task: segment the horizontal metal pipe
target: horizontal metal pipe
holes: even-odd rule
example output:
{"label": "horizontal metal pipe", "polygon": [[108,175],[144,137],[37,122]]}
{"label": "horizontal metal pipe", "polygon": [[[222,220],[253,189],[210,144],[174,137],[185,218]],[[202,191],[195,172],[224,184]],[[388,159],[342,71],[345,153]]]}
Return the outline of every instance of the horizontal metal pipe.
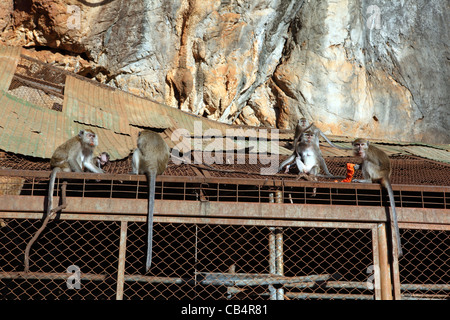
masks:
{"label": "horizontal metal pipe", "polygon": [[[231,285],[227,282],[236,281],[243,283],[246,281],[254,282],[255,285],[262,285],[258,280],[265,281],[273,280],[272,284],[281,284],[288,288],[310,288],[318,285],[317,280],[322,288],[346,288],[365,289],[369,290],[366,282],[336,281],[328,281],[334,277],[331,275],[316,275],[296,277],[279,277],[268,274],[243,274],[197,273],[197,283],[208,285],[212,284],[221,285]],[[0,279],[26,279],[49,280],[67,280],[73,273],[68,273],[18,272],[0,272]],[[124,280],[130,282],[134,281],[138,282],[176,284],[193,283],[195,278],[164,277],[135,275],[124,275]],[[401,290],[450,291],[450,285],[446,284],[401,284]],[[101,274],[80,273],[81,280],[90,281],[104,281],[110,276]],[[428,296],[432,298],[436,295],[418,294],[413,293],[409,294],[402,294],[402,297],[423,297]],[[449,295],[441,295],[448,297]]]}
{"label": "horizontal metal pipe", "polygon": [[[319,205],[314,204],[306,205],[300,204],[252,203],[193,201],[167,200],[155,200],[155,216],[167,216],[217,218],[276,219],[355,222],[386,222],[387,218],[385,207],[341,206]],[[128,215],[143,216],[147,215],[147,200],[141,199],[112,199],[67,197],[67,206],[61,215],[69,213],[82,215],[87,214]],[[450,225],[449,209],[397,208],[398,222],[403,223],[438,224]],[[0,212],[43,212],[45,196],[0,196]],[[57,203],[59,197],[55,197],[54,202]]]}
{"label": "horizontal metal pipe", "polygon": [[[266,176],[272,180],[249,178],[210,177],[200,176],[177,176],[161,175],[157,177],[157,181],[168,182],[208,183],[217,184],[229,184],[257,186],[286,187],[312,187],[342,189],[355,189],[378,190],[382,187],[378,184],[362,183],[348,183],[319,181],[315,182],[311,181],[277,179],[277,176]],[[146,181],[145,175],[115,174],[111,174],[107,173],[103,174],[89,173],[61,172],[57,174],[57,178],[74,179],[102,180],[139,181]],[[394,191],[416,191],[439,192],[450,192],[450,186],[413,185],[393,184],[392,187]],[[22,170],[8,169],[0,169],[0,176],[12,176],[44,178],[49,178],[51,171]]]}
{"label": "horizontal metal pipe", "polygon": [[314,282],[302,282],[293,284],[289,284],[283,285],[287,288],[295,288],[299,289],[319,287],[323,289],[329,288],[340,289],[353,289],[370,290],[374,290],[369,288],[368,282],[363,282],[341,281],[325,281],[320,283]]}
{"label": "horizontal metal pipe", "polygon": [[402,300],[447,300],[449,299],[449,295],[444,295],[426,294],[402,294]]}
{"label": "horizontal metal pipe", "polygon": [[194,279],[185,278],[171,277],[159,277],[153,276],[131,275],[124,275],[124,280],[127,282],[137,282],[152,283],[156,283],[161,284],[159,283],[170,284],[190,284],[188,283],[194,284]]}
{"label": "horizontal metal pipe", "polygon": [[372,295],[346,294],[337,294],[315,293],[304,293],[290,292],[286,292],[285,295],[286,297],[296,299],[320,299],[327,300],[331,299],[336,300],[374,300],[374,296]]}
{"label": "horizontal metal pipe", "polygon": [[[26,279],[49,280],[67,280],[74,273],[53,273],[31,272],[0,272],[0,279]],[[99,281],[105,281],[108,277],[107,275],[97,274],[80,273],[80,280]]]}
{"label": "horizontal metal pipe", "polygon": [[450,284],[401,284],[400,286],[402,290],[407,290],[411,291],[414,290],[418,290],[429,291],[427,290],[434,291],[450,291]]}
{"label": "horizontal metal pipe", "polygon": [[205,285],[209,285],[242,286],[276,285],[280,285],[293,284],[299,282],[303,282],[324,281],[335,278],[336,276],[328,274],[322,275],[317,275],[293,277],[276,276],[269,274],[237,274],[215,273],[197,273],[197,282]]}
{"label": "horizontal metal pipe", "polygon": [[[229,219],[219,218],[184,217],[178,216],[155,216],[154,221],[158,223],[189,224],[205,224],[228,225],[266,226],[286,227],[337,228],[362,229],[369,229],[374,230],[377,224],[371,223],[338,222],[332,221],[327,222],[321,221],[306,221],[284,220],[233,218]],[[145,223],[148,219],[144,216],[121,215],[77,214],[69,214],[61,214],[60,220],[100,221],[124,221]],[[42,219],[42,213],[33,213],[29,212],[25,213],[15,212],[0,212],[0,218],[27,219]]]}

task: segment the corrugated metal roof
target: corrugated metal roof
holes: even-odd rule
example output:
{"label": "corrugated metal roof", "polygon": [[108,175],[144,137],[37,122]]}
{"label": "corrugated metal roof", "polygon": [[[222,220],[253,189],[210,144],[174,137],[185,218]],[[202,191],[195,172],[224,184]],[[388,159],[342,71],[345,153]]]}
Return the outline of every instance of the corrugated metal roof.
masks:
{"label": "corrugated metal roof", "polygon": [[67,75],[66,79],[63,108],[62,112],[72,120],[80,123],[97,126],[102,128],[109,129],[117,133],[129,134],[129,125],[127,117],[121,108],[117,107],[121,105],[115,102],[115,95],[113,90],[109,90],[95,85],[89,82],[84,81]]}
{"label": "corrugated metal roof", "polygon": [[239,149],[248,148],[253,147],[253,149],[249,151],[252,153],[258,152],[256,153],[270,154],[287,155],[291,155],[293,151],[282,146],[276,140],[272,141],[268,138],[269,139],[259,139],[251,142],[247,140],[243,140],[237,139],[235,142]]}
{"label": "corrugated metal roof", "polygon": [[[60,134],[55,133],[50,123],[56,123],[57,119],[57,113],[51,110],[42,108],[21,100],[5,93],[0,96],[0,104],[2,107],[2,117],[0,117],[0,147],[4,150],[20,154],[38,157],[44,157],[48,154],[45,149],[49,144],[46,137],[53,134],[53,139],[62,138]],[[49,147],[53,147],[52,142]]]}
{"label": "corrugated metal roof", "polygon": [[450,163],[450,152],[446,150],[439,149],[423,146],[406,146],[402,148],[402,149],[407,152],[414,155],[425,158],[441,162]]}
{"label": "corrugated metal roof", "polygon": [[[229,125],[185,112],[172,107],[88,80],[76,75],[71,76],[66,70],[59,74],[57,69],[40,62],[22,56],[21,61],[27,60],[22,67],[38,65],[40,70],[52,69],[46,74],[50,77],[65,79],[63,112],[52,110],[52,106],[41,107],[7,92],[16,67],[21,48],[0,47],[0,104],[2,111],[0,122],[0,149],[19,154],[49,159],[56,147],[77,134],[80,129],[91,128],[99,135],[99,143],[98,152],[107,151],[113,160],[126,158],[135,147],[138,133],[142,128],[167,129],[161,134],[172,149],[181,141],[172,141],[172,135],[179,127],[192,136],[206,134],[208,129],[217,129],[224,135],[214,141],[203,139],[201,147],[223,151],[230,147],[236,150],[246,148],[251,144],[248,138],[254,137],[258,138],[258,152],[272,151],[272,144],[278,143],[271,134],[272,129],[277,131],[279,141],[293,141],[294,131],[242,126]],[[428,145],[421,143],[399,143],[380,140],[373,140],[378,146],[390,155],[399,154],[414,155],[438,161],[449,163],[449,145],[441,146]],[[326,142],[321,142],[321,149],[324,157],[348,157],[352,152],[330,147]],[[354,139],[350,137],[328,136],[335,144],[346,146]],[[290,155],[292,151],[282,146],[278,146],[279,155]],[[192,150],[198,148],[191,138],[190,145],[180,147]],[[44,78],[49,84],[53,78]],[[245,141],[235,138],[246,137]],[[30,90],[40,90],[34,87]],[[267,142],[264,138],[267,133]]]}
{"label": "corrugated metal roof", "polygon": [[176,123],[169,117],[167,115],[162,107],[156,103],[146,99],[138,97],[123,91],[117,90],[114,93],[114,101],[116,102],[115,106],[120,110],[120,114],[128,119],[129,124],[141,127],[145,127],[163,129],[173,127]]}
{"label": "corrugated metal roof", "polygon": [[121,134],[116,134],[112,131],[107,129],[88,126],[83,124],[77,123],[63,113],[37,106],[3,92],[0,97],[0,104],[2,107],[2,117],[0,117],[0,148],[6,151],[29,156],[44,158],[50,158],[56,148],[67,140],[74,136],[82,129],[89,128],[98,134],[99,138],[99,143],[98,152],[107,151],[113,160],[127,157],[135,145],[136,138]]}
{"label": "corrugated metal roof", "polygon": [[18,47],[11,47],[0,45],[0,90],[6,91],[9,87],[15,72],[22,48]]}

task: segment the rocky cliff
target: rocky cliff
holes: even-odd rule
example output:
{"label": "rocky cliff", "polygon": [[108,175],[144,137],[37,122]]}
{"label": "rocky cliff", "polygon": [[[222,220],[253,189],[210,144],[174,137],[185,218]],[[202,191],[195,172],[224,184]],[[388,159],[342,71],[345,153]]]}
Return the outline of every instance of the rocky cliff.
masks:
{"label": "rocky cliff", "polygon": [[0,3],[0,39],[4,44],[25,46],[38,58],[100,81],[199,115],[229,123],[292,128],[299,117],[305,116],[328,134],[438,143],[450,143],[449,90],[449,2],[445,0],[385,0],[174,0],[170,1],[146,0],[7,0]]}

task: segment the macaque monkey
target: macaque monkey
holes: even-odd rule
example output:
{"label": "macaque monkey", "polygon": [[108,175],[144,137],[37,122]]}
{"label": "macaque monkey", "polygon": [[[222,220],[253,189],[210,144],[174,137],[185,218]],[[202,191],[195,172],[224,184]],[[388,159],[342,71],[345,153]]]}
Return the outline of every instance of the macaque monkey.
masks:
{"label": "macaque monkey", "polygon": [[57,172],[63,171],[64,172],[83,172],[85,168],[94,173],[104,173],[103,170],[96,166],[93,162],[93,153],[95,148],[98,144],[98,137],[92,130],[87,129],[79,131],[78,135],[70,139],[58,147],[54,152],[50,161],[50,164],[52,171],[50,178],[50,183],[48,197],[48,206],[47,211],[50,212],[53,204],[53,190]]}
{"label": "macaque monkey", "polygon": [[96,157],[96,164],[98,168],[102,168],[107,164],[110,162],[110,155],[106,152],[102,152],[101,154]]}
{"label": "macaque monkey", "polygon": [[160,135],[151,131],[145,130],[140,132],[137,142],[137,148],[134,150],[132,158],[132,174],[145,174],[147,178],[149,190],[148,201],[148,221],[147,248],[146,271],[147,273],[151,265],[152,253],[153,220],[153,214],[155,195],[155,184],[156,176],[162,174],[166,168],[168,163],[170,152],[169,148],[167,144]]}
{"label": "macaque monkey", "polygon": [[352,180],[356,182],[369,183],[378,182],[387,189],[392,210],[392,213],[390,217],[391,231],[393,238],[393,247],[397,247],[399,258],[403,255],[401,244],[400,236],[394,198],[390,180],[391,172],[391,167],[389,158],[386,153],[373,145],[369,143],[369,140],[358,138],[352,142],[354,151],[354,155],[361,158],[363,162],[360,167],[358,164],[354,169],[361,169],[364,179],[362,180]]}
{"label": "macaque monkey", "polygon": [[327,168],[319,148],[315,142],[315,135],[312,130],[308,130],[300,133],[300,141],[296,145],[296,147],[292,155],[280,164],[278,171],[282,171],[283,167],[295,161],[300,173],[305,173],[317,176],[321,168],[325,172],[327,176],[331,176],[331,175]]}
{"label": "macaque monkey", "polygon": [[302,132],[306,131],[308,128],[314,133],[315,137],[315,142],[318,148],[319,146],[319,135],[320,135],[333,147],[343,150],[351,150],[354,148],[348,147],[343,147],[336,145],[328,139],[328,137],[318,128],[314,125],[314,123],[309,124],[308,120],[305,118],[301,118],[298,122],[295,129],[294,140],[294,149],[298,141],[300,136]]}
{"label": "macaque monkey", "polygon": [[27,246],[25,252],[25,271],[29,271],[29,252],[33,243],[44,229],[48,222],[53,210],[53,199],[54,185],[56,178],[56,174],[61,171],[66,172],[83,172],[85,168],[94,173],[103,173],[103,170],[94,165],[93,160],[93,153],[95,148],[98,144],[98,136],[92,131],[88,129],[80,131],[77,136],[73,137],[58,147],[54,152],[50,161],[50,165],[52,169],[50,177],[48,194],[47,215],[41,227],[36,234],[30,241]]}
{"label": "macaque monkey", "polygon": [[312,126],[312,123],[310,126],[307,119],[303,117],[304,118],[299,119],[299,120],[295,128],[294,139],[293,145],[295,150],[295,148],[296,146],[302,133]]}

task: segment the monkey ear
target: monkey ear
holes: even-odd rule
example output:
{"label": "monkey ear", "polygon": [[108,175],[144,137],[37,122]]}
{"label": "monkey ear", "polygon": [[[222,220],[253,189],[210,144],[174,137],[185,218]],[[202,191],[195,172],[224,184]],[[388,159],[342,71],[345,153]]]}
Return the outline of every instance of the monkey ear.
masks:
{"label": "monkey ear", "polygon": [[368,147],[369,145],[369,140],[366,140],[366,143]]}
{"label": "monkey ear", "polygon": [[79,137],[80,135],[80,137],[84,135],[84,130],[80,130],[78,134]]}

